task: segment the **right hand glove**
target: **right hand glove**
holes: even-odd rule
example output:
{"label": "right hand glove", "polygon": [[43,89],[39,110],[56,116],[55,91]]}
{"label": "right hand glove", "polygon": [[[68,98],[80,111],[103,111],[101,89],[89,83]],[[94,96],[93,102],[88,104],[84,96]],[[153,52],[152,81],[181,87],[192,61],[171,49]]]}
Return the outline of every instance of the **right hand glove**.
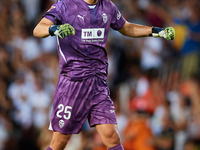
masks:
{"label": "right hand glove", "polygon": [[59,38],[63,39],[68,36],[71,35],[75,35],[75,30],[72,26],[67,23],[66,24],[60,25],[53,25],[49,27],[49,34],[52,36],[56,36],[54,35],[61,37]]}

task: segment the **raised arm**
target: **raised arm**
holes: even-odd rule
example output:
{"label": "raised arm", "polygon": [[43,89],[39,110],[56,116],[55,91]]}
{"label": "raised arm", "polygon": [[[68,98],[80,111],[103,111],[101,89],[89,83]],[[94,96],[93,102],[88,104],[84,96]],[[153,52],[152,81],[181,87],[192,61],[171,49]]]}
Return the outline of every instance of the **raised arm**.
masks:
{"label": "raised arm", "polygon": [[142,37],[152,36],[155,37],[162,37],[168,40],[173,40],[175,37],[175,32],[174,28],[170,27],[165,28],[151,27],[146,26],[142,25],[135,24],[127,22],[126,22],[123,27],[119,30],[120,33],[126,36],[137,38]]}
{"label": "raised arm", "polygon": [[33,31],[33,35],[36,37],[43,38],[50,36],[48,35],[54,36],[58,36],[63,39],[64,38],[68,36],[69,35],[75,35],[75,30],[72,26],[67,23],[62,25],[54,25],[54,24],[51,20],[47,19],[44,17],[38,24]]}
{"label": "raised arm", "polygon": [[49,36],[50,35],[49,31],[49,27],[55,24],[50,20],[49,20],[44,17],[43,19],[42,17],[42,19],[38,24],[33,31],[33,35],[36,37],[44,38]]}
{"label": "raised arm", "polygon": [[140,37],[144,37],[149,36],[152,32],[152,27],[145,26],[131,23],[127,22],[126,22],[123,27],[119,30],[120,33],[126,36],[137,38]]}

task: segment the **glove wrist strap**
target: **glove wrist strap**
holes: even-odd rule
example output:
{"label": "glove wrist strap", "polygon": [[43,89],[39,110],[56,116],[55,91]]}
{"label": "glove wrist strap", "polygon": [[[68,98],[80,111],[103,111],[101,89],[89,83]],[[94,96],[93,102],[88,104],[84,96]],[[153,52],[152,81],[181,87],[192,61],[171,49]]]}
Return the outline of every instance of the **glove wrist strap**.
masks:
{"label": "glove wrist strap", "polygon": [[51,36],[55,36],[55,34],[54,34],[57,29],[57,25],[53,25],[49,27],[49,33]]}
{"label": "glove wrist strap", "polygon": [[152,34],[149,34],[149,36],[153,36],[153,34],[157,34],[161,31],[165,29],[164,28],[154,27],[152,27]]}

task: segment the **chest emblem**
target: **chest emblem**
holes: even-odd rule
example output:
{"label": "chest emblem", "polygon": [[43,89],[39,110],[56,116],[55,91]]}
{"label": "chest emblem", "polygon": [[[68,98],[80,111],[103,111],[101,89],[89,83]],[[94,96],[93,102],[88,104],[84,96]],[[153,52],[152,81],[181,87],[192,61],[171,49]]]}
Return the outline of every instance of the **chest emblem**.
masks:
{"label": "chest emblem", "polygon": [[103,17],[103,22],[106,23],[107,23],[108,19],[107,15],[104,13],[103,12],[102,19]]}
{"label": "chest emblem", "polygon": [[105,28],[85,28],[87,29],[82,29],[81,38],[83,43],[84,42],[103,42],[105,37]]}

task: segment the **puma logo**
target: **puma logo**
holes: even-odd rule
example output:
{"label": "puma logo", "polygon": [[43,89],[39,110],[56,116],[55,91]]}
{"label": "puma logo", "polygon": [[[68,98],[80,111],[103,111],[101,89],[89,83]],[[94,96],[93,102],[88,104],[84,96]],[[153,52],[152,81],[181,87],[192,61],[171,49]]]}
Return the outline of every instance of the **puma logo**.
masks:
{"label": "puma logo", "polygon": [[84,15],[82,16],[80,15],[76,16],[80,18],[84,21]]}

